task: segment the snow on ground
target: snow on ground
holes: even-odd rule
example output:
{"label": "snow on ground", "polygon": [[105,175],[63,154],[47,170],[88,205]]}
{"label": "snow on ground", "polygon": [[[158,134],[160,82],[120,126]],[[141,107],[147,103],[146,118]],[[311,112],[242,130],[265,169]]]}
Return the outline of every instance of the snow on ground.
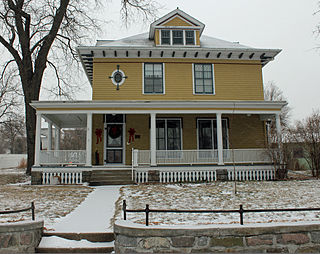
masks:
{"label": "snow on ground", "polygon": [[83,239],[78,241],[74,240],[70,240],[63,238],[55,236],[52,236],[48,237],[42,237],[41,241],[38,247],[41,248],[70,248],[89,247],[112,247],[114,246],[114,242],[91,242],[87,240]]}
{"label": "snow on ground", "polygon": [[79,241],[73,240],[69,240],[61,237],[55,236],[52,236],[48,237],[42,237],[41,241],[38,247],[41,248],[76,248],[87,247],[85,248],[92,247],[112,247],[114,246],[114,242],[91,242],[87,240],[83,239]]}
{"label": "snow on ground", "polygon": [[[320,181],[316,180],[311,180],[307,181],[242,182],[237,182],[237,195],[234,194],[234,182],[220,182],[196,184],[167,184],[127,186],[121,188],[119,201],[117,203],[115,219],[123,219],[121,208],[122,200],[127,200],[127,209],[144,209],[147,203],[153,209],[210,209],[214,210],[223,209],[239,209],[239,205],[243,204],[244,209],[254,208],[258,209],[279,208],[320,207]],[[239,214],[201,214],[197,213],[179,214],[150,213],[150,221],[151,225],[180,225],[193,224],[197,225],[214,224],[239,224]],[[279,223],[303,221],[319,221],[320,217],[320,212],[305,212],[275,213],[244,213],[244,223],[269,223],[274,222]],[[133,222],[145,224],[145,213],[127,213],[127,219]]]}
{"label": "snow on ground", "polygon": [[16,168],[19,164],[22,159],[27,159],[27,155],[25,154],[0,154],[0,169]]}
{"label": "snow on ground", "polygon": [[52,225],[53,229],[58,232],[107,232],[105,231],[113,232],[111,224],[111,220],[113,217],[115,210],[115,203],[118,198],[119,194],[119,190],[121,186],[99,186],[101,187],[96,187],[94,191],[90,193],[86,199],[72,212],[65,217],[62,218]]}

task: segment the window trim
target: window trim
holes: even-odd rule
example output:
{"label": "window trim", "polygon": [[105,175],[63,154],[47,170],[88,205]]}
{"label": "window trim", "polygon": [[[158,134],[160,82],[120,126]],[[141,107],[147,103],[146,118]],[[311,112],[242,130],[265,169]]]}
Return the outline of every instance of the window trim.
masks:
{"label": "window trim", "polygon": [[[162,46],[166,47],[167,46],[178,46],[195,47],[200,47],[200,45],[197,45],[196,42],[196,31],[199,29],[188,29],[170,28],[166,28],[162,29],[159,29],[159,45]],[[180,30],[184,33],[182,33],[183,39],[183,44],[173,44],[173,30]],[[166,30],[170,32],[170,44],[162,44],[162,30]],[[186,31],[193,31],[194,35],[194,44],[186,44]]]}
{"label": "window trim", "polygon": [[[165,93],[165,63],[153,62],[144,62],[146,63],[142,63],[142,94],[145,95],[164,95]],[[162,81],[163,89],[162,93],[146,93],[145,90],[145,64],[162,64]]]}
{"label": "window trim", "polygon": [[[193,88],[193,95],[204,95],[211,96],[216,94],[215,87],[215,77],[214,64],[211,64],[212,74],[212,86],[213,92],[211,93],[196,93],[196,89],[195,74],[195,65],[198,64],[206,64],[208,63],[192,63],[192,72]],[[210,64],[210,63],[208,64],[209,66]]]}
{"label": "window trim", "polygon": [[[165,122],[165,142],[166,150],[162,150],[165,151],[179,151],[183,150],[183,131],[182,122],[182,118],[178,118],[164,117],[159,117],[161,118],[156,118],[156,122],[158,120],[164,120]],[[180,150],[168,150],[167,147],[167,121],[170,120],[178,120],[180,123]],[[157,141],[156,143],[156,151],[163,151],[157,149]],[[156,139],[157,140],[157,136]]]}
{"label": "window trim", "polygon": [[[208,150],[206,149],[200,149],[200,145],[199,128],[199,121],[204,120],[210,120],[212,125],[213,123],[213,121],[217,121],[217,118],[213,118],[209,117],[207,118],[197,118],[196,121],[196,125],[197,143],[197,150]],[[222,149],[229,149],[230,147],[230,142],[229,137],[230,139],[229,132],[229,119],[226,117],[221,119],[221,125],[224,120],[226,123],[227,130],[226,134],[227,142],[227,147]],[[218,146],[217,149],[214,149],[214,142],[216,138],[217,140],[217,136],[214,136],[214,128],[212,128],[212,135],[213,141],[212,139],[213,149],[210,150],[218,150]]]}

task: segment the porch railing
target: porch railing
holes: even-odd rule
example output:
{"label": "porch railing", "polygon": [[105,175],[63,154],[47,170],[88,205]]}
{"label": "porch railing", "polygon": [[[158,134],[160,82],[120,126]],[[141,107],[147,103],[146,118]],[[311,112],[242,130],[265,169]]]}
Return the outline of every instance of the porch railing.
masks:
{"label": "porch railing", "polygon": [[[187,165],[204,164],[218,164],[218,150],[156,150],[156,162],[158,165],[189,164]],[[224,163],[267,163],[271,161],[265,149],[223,149],[223,159]],[[135,166],[142,165],[149,165],[151,160],[151,154],[150,150],[134,150],[133,154],[134,158]]]}
{"label": "porch railing", "polygon": [[86,151],[84,150],[44,150],[40,151],[40,164],[43,165],[81,165],[86,163]]}

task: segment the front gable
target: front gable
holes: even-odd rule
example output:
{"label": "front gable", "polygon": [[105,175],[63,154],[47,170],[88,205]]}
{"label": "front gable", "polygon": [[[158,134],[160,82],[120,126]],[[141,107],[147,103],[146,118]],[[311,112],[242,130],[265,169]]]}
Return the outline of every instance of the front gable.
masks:
{"label": "front gable", "polygon": [[185,19],[181,16],[177,14],[157,26],[183,26],[196,26],[193,23]]}

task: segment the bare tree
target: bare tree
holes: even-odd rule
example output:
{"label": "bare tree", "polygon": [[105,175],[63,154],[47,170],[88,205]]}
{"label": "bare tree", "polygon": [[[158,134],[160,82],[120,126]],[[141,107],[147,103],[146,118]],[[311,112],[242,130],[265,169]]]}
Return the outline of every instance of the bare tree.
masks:
{"label": "bare tree", "polygon": [[0,124],[7,122],[18,109],[21,104],[21,90],[18,83],[16,78],[17,78],[16,74],[13,69],[9,69],[6,74],[1,76],[0,79]]}
{"label": "bare tree", "polygon": [[297,121],[294,127],[291,131],[292,136],[296,143],[303,145],[303,155],[312,171],[312,175],[315,177],[319,177],[320,173],[320,111],[314,111],[311,115],[304,120],[300,121]]}
{"label": "bare tree", "polygon": [[86,145],[86,130],[84,129],[64,129],[63,132],[61,143],[60,145],[62,150],[78,150],[85,149]]}
{"label": "bare tree", "polygon": [[[27,173],[31,174],[31,167],[34,162],[35,134],[36,119],[35,114],[35,110],[30,106],[30,102],[34,100],[39,100],[39,96],[43,78],[47,66],[52,68],[57,77],[60,94],[64,94],[63,82],[61,83],[60,73],[57,65],[59,62],[55,57],[61,57],[62,54],[69,64],[78,59],[75,50],[75,45],[79,44],[95,31],[99,29],[99,24],[93,16],[95,12],[94,7],[100,7],[101,2],[98,0],[81,1],[77,0],[2,0],[0,3],[0,43],[5,47],[12,57],[6,64],[6,66],[15,63],[19,72],[20,80],[22,86],[24,97],[26,116],[27,144],[28,162]],[[131,14],[130,10],[133,9],[146,16],[153,14],[155,5],[154,0],[121,0],[122,8],[122,13],[126,19]],[[6,71],[5,67],[2,72]]]}
{"label": "bare tree", "polygon": [[1,131],[3,140],[2,141],[7,143],[11,154],[20,153],[21,153],[25,150],[23,148],[24,144],[23,143],[25,131],[25,128],[24,115],[12,114],[7,119],[1,126]]}

